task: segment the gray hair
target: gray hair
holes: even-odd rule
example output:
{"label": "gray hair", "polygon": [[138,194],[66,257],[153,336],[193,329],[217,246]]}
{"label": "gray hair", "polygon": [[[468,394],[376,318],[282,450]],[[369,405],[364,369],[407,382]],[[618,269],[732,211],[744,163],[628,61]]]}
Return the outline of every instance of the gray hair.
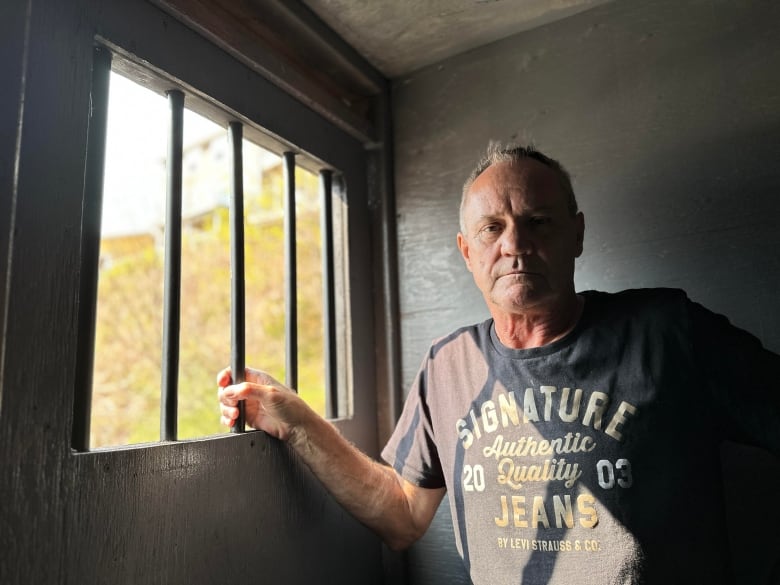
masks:
{"label": "gray hair", "polygon": [[568,200],[569,211],[573,217],[578,213],[578,206],[569,174],[559,162],[547,156],[531,145],[523,146],[511,144],[507,145],[490,141],[486,153],[480,160],[465,182],[463,188],[460,209],[460,227],[461,233],[465,234],[465,228],[463,214],[467,192],[475,180],[493,164],[504,162],[517,162],[527,159],[533,159],[552,169],[557,176],[562,189]]}

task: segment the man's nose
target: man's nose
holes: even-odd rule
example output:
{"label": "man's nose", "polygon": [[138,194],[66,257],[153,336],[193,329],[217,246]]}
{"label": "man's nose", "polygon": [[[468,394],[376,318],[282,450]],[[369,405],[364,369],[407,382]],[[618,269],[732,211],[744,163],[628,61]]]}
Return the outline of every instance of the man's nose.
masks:
{"label": "man's nose", "polygon": [[506,255],[526,255],[533,252],[534,246],[532,238],[529,229],[521,224],[514,222],[506,226],[502,236],[502,253]]}

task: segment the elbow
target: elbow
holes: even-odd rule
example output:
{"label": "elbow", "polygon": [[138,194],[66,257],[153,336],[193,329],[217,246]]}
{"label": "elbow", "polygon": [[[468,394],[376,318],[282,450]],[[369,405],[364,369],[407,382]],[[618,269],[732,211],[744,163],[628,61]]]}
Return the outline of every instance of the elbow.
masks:
{"label": "elbow", "polygon": [[412,546],[415,542],[421,538],[424,532],[412,527],[407,527],[403,530],[400,530],[391,534],[384,534],[382,540],[389,549],[395,552],[400,552],[405,550]]}
{"label": "elbow", "polygon": [[391,470],[392,481],[388,482],[393,488],[388,496],[382,499],[385,504],[378,507],[381,511],[376,522],[372,523],[388,548],[394,551],[402,551],[409,548],[423,536],[427,530],[440,503],[445,491],[443,487],[438,489],[429,489],[418,487],[402,479]]}

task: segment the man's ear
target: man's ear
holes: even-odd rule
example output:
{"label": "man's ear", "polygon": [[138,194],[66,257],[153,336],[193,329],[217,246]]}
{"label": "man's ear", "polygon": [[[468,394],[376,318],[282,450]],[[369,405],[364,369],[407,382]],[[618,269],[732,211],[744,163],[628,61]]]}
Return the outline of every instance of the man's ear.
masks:
{"label": "man's ear", "polygon": [[472,271],[469,252],[469,247],[468,242],[462,233],[458,231],[457,238],[457,244],[461,254],[465,262],[466,266],[469,271]]}
{"label": "man's ear", "polygon": [[579,257],[583,253],[584,233],[585,226],[584,221],[584,215],[582,212],[578,212],[575,218],[576,224],[576,253],[575,257]]}

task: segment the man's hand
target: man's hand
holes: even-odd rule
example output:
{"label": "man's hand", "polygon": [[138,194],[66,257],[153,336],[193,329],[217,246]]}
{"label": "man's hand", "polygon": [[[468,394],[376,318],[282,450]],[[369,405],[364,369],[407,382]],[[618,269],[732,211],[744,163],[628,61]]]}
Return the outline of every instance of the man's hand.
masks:
{"label": "man's hand", "polygon": [[245,370],[245,382],[232,386],[231,368],[226,368],[217,375],[218,393],[221,410],[221,422],[232,427],[238,415],[238,402],[244,400],[246,423],[255,429],[262,430],[274,437],[286,441],[291,438],[299,427],[313,411],[291,390],[266,373],[249,368]]}
{"label": "man's hand", "polygon": [[423,534],[429,525],[445,492],[445,488],[429,489],[418,487],[399,477],[394,470],[369,458],[343,438],[337,428],[317,414],[295,393],[264,372],[247,368],[244,383],[232,385],[231,371],[227,368],[218,374],[219,398],[223,423],[232,427],[238,415],[238,401],[245,400],[246,423],[281,440],[287,441],[335,498],[345,509],[380,535],[391,548],[399,550],[408,546]]}

